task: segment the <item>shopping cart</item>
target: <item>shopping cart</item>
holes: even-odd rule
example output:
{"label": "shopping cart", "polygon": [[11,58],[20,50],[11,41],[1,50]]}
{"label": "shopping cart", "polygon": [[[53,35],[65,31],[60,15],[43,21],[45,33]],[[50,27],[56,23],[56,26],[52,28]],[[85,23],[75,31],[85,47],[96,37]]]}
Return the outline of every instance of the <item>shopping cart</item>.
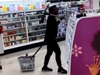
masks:
{"label": "shopping cart", "polygon": [[24,72],[30,72],[35,70],[35,56],[37,53],[42,47],[41,45],[36,52],[33,54],[35,55],[29,56],[28,53],[24,56],[22,56],[18,57],[18,59],[21,71]]}

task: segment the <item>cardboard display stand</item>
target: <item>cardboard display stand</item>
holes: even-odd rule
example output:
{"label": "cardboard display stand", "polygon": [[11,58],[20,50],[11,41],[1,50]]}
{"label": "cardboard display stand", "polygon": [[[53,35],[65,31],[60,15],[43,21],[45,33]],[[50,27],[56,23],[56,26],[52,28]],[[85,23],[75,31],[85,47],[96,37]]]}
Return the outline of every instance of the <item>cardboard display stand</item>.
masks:
{"label": "cardboard display stand", "polygon": [[[100,42],[98,41],[93,40],[96,38],[99,38],[100,34],[99,35],[100,31],[99,33],[100,29],[100,16],[94,15],[95,16],[84,17],[77,20],[70,18],[69,19],[68,25],[67,28],[66,40],[67,60],[68,64],[69,62],[68,67],[68,75],[90,75],[90,71],[89,70],[86,66],[86,65],[90,65],[89,66],[93,64],[93,57],[96,56],[97,58],[97,51],[94,49],[93,49],[93,42]],[[93,36],[96,34],[98,36]],[[94,44],[98,44],[96,43],[94,43]]]}

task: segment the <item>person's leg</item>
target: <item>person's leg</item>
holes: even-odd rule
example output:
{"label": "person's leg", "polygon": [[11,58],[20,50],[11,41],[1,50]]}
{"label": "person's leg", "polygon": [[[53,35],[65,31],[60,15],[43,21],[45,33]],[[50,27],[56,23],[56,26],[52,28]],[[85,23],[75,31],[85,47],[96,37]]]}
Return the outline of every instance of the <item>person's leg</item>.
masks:
{"label": "person's leg", "polygon": [[61,62],[61,51],[59,47],[59,46],[55,40],[54,45],[55,58],[58,66],[58,72],[61,73],[67,74],[67,71],[64,69],[63,68]]}
{"label": "person's leg", "polygon": [[52,71],[52,69],[48,68],[48,64],[51,56],[53,52],[52,45],[52,43],[47,43],[47,53],[44,60],[44,65],[42,69],[42,71]]}
{"label": "person's leg", "polygon": [[61,60],[61,51],[56,41],[54,42],[54,46],[55,58],[59,69],[60,68],[62,67]]}

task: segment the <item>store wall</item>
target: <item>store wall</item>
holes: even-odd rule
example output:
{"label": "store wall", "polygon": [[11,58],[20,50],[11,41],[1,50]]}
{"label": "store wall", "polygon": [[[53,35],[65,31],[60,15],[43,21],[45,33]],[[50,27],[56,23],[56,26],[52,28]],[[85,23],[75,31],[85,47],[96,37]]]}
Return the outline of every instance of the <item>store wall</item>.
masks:
{"label": "store wall", "polygon": [[93,9],[95,10],[99,9],[99,0],[93,0]]}
{"label": "store wall", "polygon": [[85,0],[85,4],[84,2],[85,6],[86,9],[91,9],[95,10],[99,9],[99,0]]}

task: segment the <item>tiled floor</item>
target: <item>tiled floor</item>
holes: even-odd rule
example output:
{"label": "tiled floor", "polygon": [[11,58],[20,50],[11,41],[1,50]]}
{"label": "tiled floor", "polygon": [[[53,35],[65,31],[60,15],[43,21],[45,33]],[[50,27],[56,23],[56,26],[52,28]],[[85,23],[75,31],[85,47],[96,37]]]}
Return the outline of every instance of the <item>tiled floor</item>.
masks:
{"label": "tiled floor", "polygon": [[[36,52],[37,48],[30,49],[25,51],[15,53],[8,55],[7,55],[3,57],[2,57],[1,61],[2,60],[3,69],[4,70],[0,71],[0,75],[58,75],[57,72],[57,66],[55,60],[55,55],[53,54],[49,63],[49,65],[52,69],[53,68],[54,71],[52,72],[43,73],[41,72],[41,68],[43,65],[44,55],[45,57],[46,51],[46,46],[43,46],[43,47],[40,51],[36,56],[35,61],[35,71],[34,72],[30,72],[22,73],[20,70],[19,64],[17,60],[18,57],[27,53],[29,53],[31,56],[34,52],[35,50]],[[62,55],[62,63],[64,68],[67,69],[67,65],[65,59],[66,59],[65,56],[66,51],[65,50],[65,42],[63,41],[58,43],[60,44],[59,45],[61,49]]]}

